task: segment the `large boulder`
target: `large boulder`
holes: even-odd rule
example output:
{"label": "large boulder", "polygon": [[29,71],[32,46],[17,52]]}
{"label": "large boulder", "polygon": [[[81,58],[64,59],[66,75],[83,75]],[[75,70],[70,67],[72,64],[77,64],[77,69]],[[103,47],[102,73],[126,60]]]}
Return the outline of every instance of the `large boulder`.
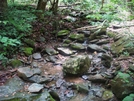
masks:
{"label": "large boulder", "polygon": [[71,59],[66,60],[63,64],[63,69],[64,73],[68,74],[79,75],[83,74],[87,72],[91,64],[91,61],[88,56],[84,55],[78,55],[78,56],[70,58]]}
{"label": "large boulder", "polygon": [[112,91],[115,95],[117,98],[122,99],[128,95],[134,92],[134,81],[133,83],[134,80],[129,74],[125,73],[119,72],[113,80],[111,80],[111,83],[110,81]]}

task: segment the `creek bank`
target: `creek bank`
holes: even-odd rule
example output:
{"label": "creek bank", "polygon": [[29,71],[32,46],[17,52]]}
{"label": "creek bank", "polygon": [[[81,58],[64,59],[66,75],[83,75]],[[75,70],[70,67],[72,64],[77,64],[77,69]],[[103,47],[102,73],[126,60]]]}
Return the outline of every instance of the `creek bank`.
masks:
{"label": "creek bank", "polygon": [[[46,99],[46,101],[52,100],[53,101],[78,101],[78,99],[81,101],[119,101],[121,100],[126,101],[126,99],[132,99],[134,90],[133,89],[133,57],[127,56],[121,57],[115,57],[118,53],[118,55],[126,49],[126,46],[122,51],[122,47],[117,49],[116,47],[117,51],[113,50],[113,46],[128,45],[121,42],[127,42],[119,38],[119,39],[114,40],[106,34],[106,28],[95,28],[90,26],[86,28],[82,27],[77,29],[75,33],[67,30],[63,30],[59,31],[57,37],[62,39],[63,43],[57,46],[53,47],[48,47],[44,49],[40,52],[36,52],[30,53],[27,61],[21,61],[22,64],[18,66],[17,73],[17,75],[20,82],[18,85],[15,80],[13,85],[7,86],[6,84],[5,87],[1,86],[1,98],[5,101],[10,101],[14,100],[14,99],[18,101],[22,100],[27,101],[32,101],[33,98],[36,101],[45,101],[41,99]],[[27,45],[33,47],[33,43]],[[114,41],[111,46],[111,40]],[[6,92],[8,88],[10,92]],[[38,87],[40,89],[34,89]],[[15,95],[12,98],[11,95]],[[24,94],[25,98],[22,96]],[[14,78],[10,79],[14,80]],[[10,88],[15,87],[12,89]],[[65,45],[66,42],[66,47]]]}

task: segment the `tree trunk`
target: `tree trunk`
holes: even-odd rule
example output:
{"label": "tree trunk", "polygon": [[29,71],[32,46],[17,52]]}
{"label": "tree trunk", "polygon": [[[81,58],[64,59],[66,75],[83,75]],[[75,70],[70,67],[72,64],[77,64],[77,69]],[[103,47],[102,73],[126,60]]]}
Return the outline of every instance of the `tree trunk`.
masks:
{"label": "tree trunk", "polygon": [[43,16],[44,11],[45,13],[46,7],[48,0],[38,0],[37,10],[41,10],[37,13],[38,18],[42,18]]}
{"label": "tree trunk", "polygon": [[7,8],[7,0],[0,0],[0,16],[3,12],[4,14]]}

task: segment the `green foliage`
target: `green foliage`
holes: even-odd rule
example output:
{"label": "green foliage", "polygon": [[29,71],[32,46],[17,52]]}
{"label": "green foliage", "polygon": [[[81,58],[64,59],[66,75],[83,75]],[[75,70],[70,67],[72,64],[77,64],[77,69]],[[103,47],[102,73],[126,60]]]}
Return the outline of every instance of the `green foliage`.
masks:
{"label": "green foliage", "polygon": [[5,57],[9,57],[13,52],[14,54],[16,50],[20,47],[21,43],[21,39],[30,34],[31,34],[32,27],[31,25],[34,20],[35,20],[36,16],[34,14],[35,10],[31,7],[22,5],[19,4],[19,5],[14,4],[12,5],[9,4],[9,8],[5,16],[1,15],[0,16],[3,19],[1,20],[0,21],[0,30],[1,28],[0,33],[1,33],[0,36],[0,60],[2,60],[4,62],[8,59]]}

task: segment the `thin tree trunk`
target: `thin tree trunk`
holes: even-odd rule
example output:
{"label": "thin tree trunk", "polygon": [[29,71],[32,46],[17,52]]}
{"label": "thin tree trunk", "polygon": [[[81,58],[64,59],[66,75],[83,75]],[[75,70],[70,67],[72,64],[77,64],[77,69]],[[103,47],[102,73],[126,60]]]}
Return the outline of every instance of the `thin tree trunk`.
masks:
{"label": "thin tree trunk", "polygon": [[0,15],[6,11],[7,7],[7,0],[0,0]]}

